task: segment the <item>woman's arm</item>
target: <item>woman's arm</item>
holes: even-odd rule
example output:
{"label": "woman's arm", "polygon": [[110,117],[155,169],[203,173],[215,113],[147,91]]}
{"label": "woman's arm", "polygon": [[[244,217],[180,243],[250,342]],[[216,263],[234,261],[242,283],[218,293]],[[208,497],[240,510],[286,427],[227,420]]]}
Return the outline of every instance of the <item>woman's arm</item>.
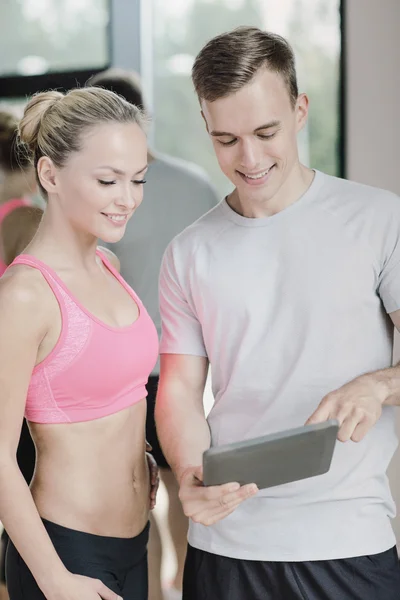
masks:
{"label": "woman's arm", "polygon": [[119,598],[99,581],[71,574],[65,567],[57,554],[40,518],[29,489],[18,467],[16,455],[30,378],[37,359],[38,350],[50,327],[49,318],[52,314],[47,286],[39,272],[17,266],[0,279],[0,487],[0,518],[17,550],[33,575],[38,585],[48,600],[97,600],[101,598],[112,600]]}
{"label": "woman's arm", "polygon": [[54,549],[38,514],[29,489],[19,469],[16,458],[16,454],[24,412],[27,392],[32,371],[34,367],[39,347],[48,329],[45,297],[39,274],[19,267],[17,272],[4,276],[0,281],[0,470],[0,519],[17,549],[33,574],[39,585],[52,574],[56,575],[64,568]]}

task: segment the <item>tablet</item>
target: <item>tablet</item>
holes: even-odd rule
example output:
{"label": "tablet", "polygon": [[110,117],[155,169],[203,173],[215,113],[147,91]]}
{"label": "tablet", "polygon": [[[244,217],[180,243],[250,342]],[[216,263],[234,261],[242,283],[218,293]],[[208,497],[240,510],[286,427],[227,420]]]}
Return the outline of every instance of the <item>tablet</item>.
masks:
{"label": "tablet", "polygon": [[211,448],[203,453],[203,482],[206,486],[223,484],[230,482],[237,482],[241,484],[256,483],[259,489],[263,489],[320,475],[327,472],[330,467],[339,427],[338,421],[330,420],[323,423],[307,425],[301,427],[240,442]]}

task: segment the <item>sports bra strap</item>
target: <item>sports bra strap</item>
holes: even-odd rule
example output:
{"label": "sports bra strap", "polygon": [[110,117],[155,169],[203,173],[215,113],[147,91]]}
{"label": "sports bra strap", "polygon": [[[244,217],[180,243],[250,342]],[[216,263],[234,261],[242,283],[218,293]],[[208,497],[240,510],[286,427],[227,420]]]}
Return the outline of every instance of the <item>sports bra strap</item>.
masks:
{"label": "sports bra strap", "polygon": [[102,248],[97,248],[96,251],[97,256],[101,259],[103,263],[106,267],[122,286],[126,290],[130,296],[132,296],[138,306],[141,307],[142,303],[140,299],[134,291],[128,284],[122,276],[120,272],[116,269],[107,256],[107,255]]}
{"label": "sports bra strap", "polygon": [[64,322],[66,319],[66,314],[65,293],[49,269],[41,261],[30,255],[22,254],[15,258],[9,268],[19,264],[27,265],[40,271],[54,294],[59,304]]}

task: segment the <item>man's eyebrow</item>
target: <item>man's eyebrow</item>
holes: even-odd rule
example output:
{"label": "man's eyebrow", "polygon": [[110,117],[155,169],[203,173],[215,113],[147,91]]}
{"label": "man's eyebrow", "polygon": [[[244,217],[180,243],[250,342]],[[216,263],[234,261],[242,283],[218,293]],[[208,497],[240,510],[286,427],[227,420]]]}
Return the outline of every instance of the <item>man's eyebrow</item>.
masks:
{"label": "man's eyebrow", "polygon": [[275,127],[280,126],[281,122],[277,120],[273,120],[275,121],[272,121],[255,129],[255,132],[262,130],[271,128]]}
{"label": "man's eyebrow", "polygon": [[[260,126],[255,129],[254,132],[256,132],[267,129],[275,127],[280,125],[280,121],[276,120],[275,120]],[[214,130],[210,132],[210,135],[215,137],[226,136],[236,137],[236,135],[230,132],[218,131],[214,131]]]}

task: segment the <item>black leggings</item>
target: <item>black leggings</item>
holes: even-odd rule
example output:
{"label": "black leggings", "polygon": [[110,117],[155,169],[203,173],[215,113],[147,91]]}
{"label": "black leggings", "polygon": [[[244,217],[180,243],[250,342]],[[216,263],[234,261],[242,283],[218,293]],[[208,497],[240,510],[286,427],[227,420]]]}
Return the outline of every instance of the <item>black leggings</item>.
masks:
{"label": "black leggings", "polygon": [[343,559],[307,562],[268,562],[232,559],[205,552],[194,548],[189,545],[185,568],[183,588],[183,600],[400,600],[400,568],[396,548],[374,555]]}
{"label": "black leggings", "polygon": [[[67,569],[73,573],[99,579],[113,591],[121,596],[125,600],[148,600],[147,548],[149,525],[136,538],[123,538],[105,537],[86,533],[66,528],[43,519],[45,527],[59,556]],[[8,547],[6,561],[7,584],[10,600],[46,600],[35,580],[14,546],[10,540]]]}

